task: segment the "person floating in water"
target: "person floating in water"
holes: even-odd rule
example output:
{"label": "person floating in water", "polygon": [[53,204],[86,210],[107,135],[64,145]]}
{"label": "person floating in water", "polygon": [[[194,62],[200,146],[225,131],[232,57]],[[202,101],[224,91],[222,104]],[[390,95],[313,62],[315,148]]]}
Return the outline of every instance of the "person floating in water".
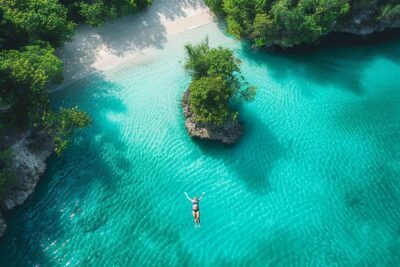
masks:
{"label": "person floating in water", "polygon": [[197,199],[196,195],[195,197],[194,195],[193,199],[189,198],[189,197],[187,193],[188,192],[184,192],[185,195],[188,200],[192,202],[192,214],[194,219],[195,225],[195,227],[200,227],[200,216],[199,203],[203,198],[205,194],[205,192],[203,192],[201,197]]}

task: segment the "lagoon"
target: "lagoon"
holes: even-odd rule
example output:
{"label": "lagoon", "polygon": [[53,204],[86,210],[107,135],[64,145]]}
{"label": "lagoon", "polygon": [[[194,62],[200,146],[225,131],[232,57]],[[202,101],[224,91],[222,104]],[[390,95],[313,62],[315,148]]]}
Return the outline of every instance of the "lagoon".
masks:
{"label": "lagoon", "polygon": [[[400,262],[400,122],[400,39],[368,45],[341,45],[317,48],[299,53],[273,53],[252,50],[248,43],[236,41],[225,34],[223,26],[212,23],[177,34],[141,58],[82,78],[51,94],[54,105],[78,105],[93,117],[92,127],[75,134],[71,145],[62,157],[50,157],[48,168],[35,193],[22,207],[8,214],[8,228],[0,244],[0,266],[313,266],[394,266]],[[238,106],[245,131],[240,143],[232,147],[192,140],[185,130],[180,100],[191,78],[183,71],[184,43],[201,41],[207,35],[211,46],[223,45],[232,48],[242,61],[243,76],[259,89],[255,102]],[[182,194],[185,190],[192,196],[205,191],[206,195],[201,204],[202,228],[194,228],[191,213],[191,205]]]}

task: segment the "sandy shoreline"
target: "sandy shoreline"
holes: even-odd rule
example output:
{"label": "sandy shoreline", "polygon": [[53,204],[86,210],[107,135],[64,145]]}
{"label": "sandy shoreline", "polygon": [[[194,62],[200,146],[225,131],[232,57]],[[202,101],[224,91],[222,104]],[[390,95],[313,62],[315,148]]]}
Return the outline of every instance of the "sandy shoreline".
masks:
{"label": "sandy shoreline", "polygon": [[164,43],[173,35],[193,29],[214,22],[214,17],[202,0],[154,0],[153,5],[144,11],[106,23],[102,26],[97,28],[93,28],[87,25],[80,25],[76,31],[72,41],[65,43],[62,47],[57,50],[57,54],[64,62],[64,79],[63,83],[53,89],[59,89],[78,79],[82,78],[96,71],[102,71],[121,64],[140,58],[153,49],[161,49]]}

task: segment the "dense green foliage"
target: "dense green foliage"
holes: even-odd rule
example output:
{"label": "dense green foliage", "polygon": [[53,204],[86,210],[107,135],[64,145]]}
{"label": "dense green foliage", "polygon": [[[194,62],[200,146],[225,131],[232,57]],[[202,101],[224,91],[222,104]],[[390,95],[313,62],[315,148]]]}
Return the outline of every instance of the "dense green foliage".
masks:
{"label": "dense green foliage", "polygon": [[240,74],[240,60],[235,57],[232,50],[222,47],[214,48],[210,48],[207,40],[195,45],[187,44],[185,47],[188,57],[184,68],[192,75],[193,79],[189,87],[189,101],[191,110],[194,112],[196,121],[220,125],[230,120],[236,120],[238,114],[230,110],[229,104],[232,99],[243,99],[249,101],[253,100],[255,96],[255,87],[249,85]]}
{"label": "dense green foliage", "polygon": [[41,114],[48,109],[48,92],[45,86],[49,80],[60,79],[62,72],[62,62],[54,54],[54,49],[47,45],[40,46],[38,45],[29,45],[18,50],[7,50],[0,52],[0,97],[6,102],[10,104],[14,111],[14,120],[21,124],[26,123],[30,125],[38,125],[40,122]]}
{"label": "dense green foliage", "polygon": [[17,0],[0,0],[0,48],[16,48],[31,43],[35,40],[42,40],[48,42],[53,45],[58,45],[71,38],[74,29],[77,23],[87,23],[94,26],[100,25],[107,19],[114,19],[122,15],[126,15],[134,12],[151,4],[151,0]]}
{"label": "dense green foliage", "polygon": [[400,19],[400,2],[396,2],[398,3],[390,3],[386,5],[384,5],[381,9],[381,13],[379,19],[383,21],[388,23],[392,21]]}
{"label": "dense green foliage", "polygon": [[85,128],[90,124],[90,120],[86,113],[81,112],[76,106],[72,108],[62,108],[57,112],[50,112],[43,115],[44,121],[46,121],[46,128],[49,134],[53,136],[54,142],[55,151],[58,155],[66,148],[69,143],[70,136],[73,129],[80,128]]}
{"label": "dense green foliage", "polygon": [[229,111],[229,100],[232,95],[231,91],[227,85],[225,80],[220,76],[214,77],[203,77],[193,80],[189,87],[190,95],[189,101],[191,110],[196,114],[196,121],[201,122],[211,122],[215,124],[220,125],[227,121],[236,119],[238,113]]}
{"label": "dense green foliage", "polygon": [[[105,19],[114,19],[122,15],[126,15],[134,12],[151,4],[152,0],[92,0],[70,1],[64,0],[65,4],[69,7],[71,16],[73,16],[74,20],[79,22],[83,21],[91,25],[96,26],[101,25]],[[68,2],[73,2],[72,4]]]}
{"label": "dense green foliage", "polygon": [[75,27],[75,23],[67,19],[67,9],[56,0],[21,0],[17,1],[9,0],[0,0],[0,18],[2,23],[1,38],[6,48],[14,48],[31,42],[34,40],[41,40],[49,42],[54,45],[57,45],[64,41],[69,39],[72,35]]}
{"label": "dense green foliage", "polygon": [[12,185],[17,181],[17,176],[11,167],[12,165],[12,161],[14,156],[11,150],[12,149],[7,149],[0,151],[0,197],[4,194],[5,190]]}
{"label": "dense green foliage", "polygon": [[[82,128],[89,124],[76,123],[75,120],[81,120],[85,116],[85,121],[89,121],[88,116],[84,113],[79,111],[75,108],[69,109],[63,109],[57,113],[51,111],[49,106],[48,91],[45,85],[51,81],[60,81],[62,72],[62,62],[54,54],[54,49],[48,45],[43,44],[29,45],[24,47],[19,50],[5,50],[0,53],[0,96],[3,102],[7,103],[10,107],[11,111],[7,117],[9,122],[24,128],[31,127],[45,129],[55,139],[55,150],[58,154],[63,149],[68,142],[67,138],[70,133],[59,134],[57,133],[67,131],[71,132],[75,128]],[[62,123],[56,124],[54,118],[63,118]],[[69,110],[71,115],[66,117],[62,114]],[[75,127],[64,127],[64,124],[71,125]]]}
{"label": "dense green foliage", "polygon": [[371,23],[385,22],[389,22],[400,18],[400,4],[398,0],[386,0],[382,1],[374,0],[271,0],[256,0],[252,1],[246,0],[206,0],[206,3],[215,11],[225,15],[228,26],[228,32],[239,38],[248,38],[252,40],[255,46],[270,46],[275,44],[283,47],[287,47],[302,43],[310,43],[325,35],[332,30],[334,26],[352,18],[361,12],[367,12],[371,17]]}

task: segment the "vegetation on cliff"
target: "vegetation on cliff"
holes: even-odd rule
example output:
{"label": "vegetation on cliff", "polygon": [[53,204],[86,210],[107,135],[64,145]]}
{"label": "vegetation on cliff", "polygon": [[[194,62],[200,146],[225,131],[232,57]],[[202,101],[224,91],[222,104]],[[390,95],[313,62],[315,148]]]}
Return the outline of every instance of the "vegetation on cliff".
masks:
{"label": "vegetation on cliff", "polygon": [[332,30],[336,25],[353,19],[361,14],[366,14],[371,24],[394,21],[400,19],[400,4],[398,0],[350,0],[273,0],[269,1],[261,0],[252,1],[244,0],[206,0],[206,3],[215,11],[224,15],[228,26],[228,32],[238,38],[247,38],[251,39],[254,45],[258,47],[277,45],[284,47],[288,47],[302,43],[310,43],[325,35]]}
{"label": "vegetation on cliff", "polygon": [[71,38],[77,23],[87,23],[94,26],[100,25],[107,19],[114,19],[121,15],[129,14],[150,4],[152,0],[20,0],[0,0],[0,194],[16,178],[10,172],[10,152],[3,137],[13,131],[24,131],[28,129],[36,129],[45,132],[52,137],[55,152],[59,154],[66,148],[70,135],[74,129],[87,127],[90,122],[89,115],[75,107],[69,108],[62,108],[57,111],[51,109],[49,102],[47,85],[51,83],[58,83],[62,82],[63,62],[55,56],[55,48]]}
{"label": "vegetation on cliff", "polygon": [[214,48],[210,48],[207,39],[195,45],[189,44],[185,46],[188,56],[185,66],[185,69],[192,75],[193,79],[189,87],[189,103],[191,111],[195,114],[195,121],[201,123],[209,123],[217,125],[221,125],[229,121],[236,121],[238,116],[238,112],[230,110],[230,102],[233,100],[245,100],[250,101],[254,99],[256,91],[255,87],[248,84],[240,74],[240,60],[234,56],[233,51],[227,48],[220,47]]}
{"label": "vegetation on cliff", "polygon": [[1,151],[0,152],[0,196],[4,195],[5,190],[14,184],[17,180],[17,176],[15,172],[12,168],[12,163],[14,155],[11,149],[6,149]]}

